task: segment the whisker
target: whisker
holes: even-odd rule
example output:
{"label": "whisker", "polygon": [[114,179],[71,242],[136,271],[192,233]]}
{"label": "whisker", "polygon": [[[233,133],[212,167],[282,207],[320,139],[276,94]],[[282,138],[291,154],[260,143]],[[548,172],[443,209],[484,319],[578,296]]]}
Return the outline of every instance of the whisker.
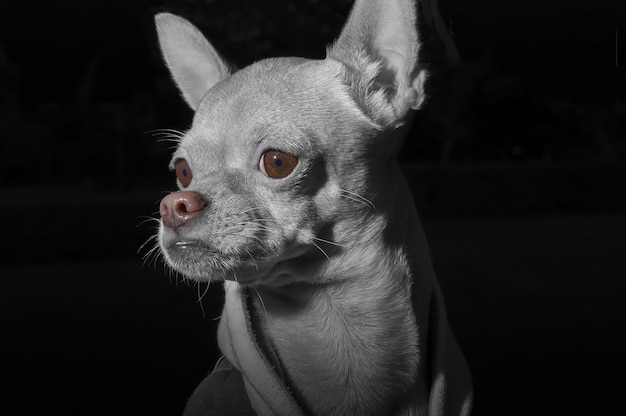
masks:
{"label": "whisker", "polygon": [[[150,236],[138,249],[136,253],[137,254],[139,254],[144,247],[149,243],[157,238],[158,237],[155,233],[155,235]],[[152,251],[151,249],[150,251]]]}
{"label": "whisker", "polygon": [[264,208],[260,206],[258,207],[253,207],[246,209],[243,211],[238,214],[240,215],[245,214],[245,213],[256,210]]}
{"label": "whisker", "polygon": [[256,287],[257,286],[252,286],[256,293],[258,297],[262,307],[267,323],[268,327],[272,325],[271,324],[265,305],[260,293]]}
{"label": "whisker", "polygon": [[186,279],[184,275],[182,275],[176,270],[170,267],[170,269],[173,274],[176,283],[176,287],[178,290],[179,286],[179,283],[184,283],[188,288],[191,281],[188,279]]}
{"label": "whisker", "polygon": [[340,244],[332,241],[323,239],[318,237],[312,237],[312,239],[329,244],[340,247],[344,247],[342,248],[349,247],[346,245]]}
{"label": "whisker", "polygon": [[159,246],[157,242],[146,254],[147,255],[143,256],[143,261],[142,266],[143,268],[146,264],[146,263],[150,264],[150,258],[152,257],[154,261],[153,262],[155,268],[159,257],[161,254]]}
{"label": "whisker", "polygon": [[147,131],[147,133],[161,133],[163,132],[168,133],[181,134],[185,134],[181,131],[176,129],[168,128],[160,128],[156,129],[152,129]]}
{"label": "whisker", "polygon": [[161,137],[160,142],[164,139],[175,139],[178,143],[185,135],[185,133],[181,131],[173,129],[153,129],[155,130],[150,130],[146,133],[157,137]]}
{"label": "whisker", "polygon": [[268,222],[279,223],[280,221],[276,219],[266,218],[256,218],[251,221],[260,222]]}
{"label": "whisker", "polygon": [[[160,223],[160,219],[154,217],[148,216],[141,216],[136,219],[142,219],[142,221],[137,224],[136,225],[137,228],[149,222],[156,222],[157,224]],[[152,214],[154,215],[158,214],[156,212]]]}
{"label": "whisker", "polygon": [[[158,245],[159,244],[156,244],[153,251],[153,266],[156,270],[158,260],[163,257],[163,254]],[[164,263],[165,263],[165,260],[164,259],[160,260]]]}
{"label": "whisker", "polygon": [[[260,229],[268,231],[272,231],[272,229],[265,225],[259,223],[262,221],[278,221],[273,219],[254,219],[250,221],[242,222],[238,223],[238,225],[246,226],[247,225],[252,224]],[[317,237],[310,237],[314,240],[336,246],[345,248],[349,246],[332,241],[324,239]],[[261,242],[262,242],[258,237],[252,236],[254,238]],[[299,229],[295,229],[296,232],[302,233]],[[328,255],[324,252],[324,253],[328,259]],[[317,246],[321,251],[321,247]]]}
{"label": "whisker", "polygon": [[259,222],[249,221],[244,221],[246,222],[241,222],[237,223],[237,225],[244,226],[252,226],[262,230],[269,231],[272,229],[263,224],[257,223]]}
{"label": "whisker", "polygon": [[198,302],[201,302],[202,300],[206,295],[210,287],[210,280],[205,283],[207,283],[207,287],[206,288],[198,300]]}
{"label": "whisker", "polygon": [[258,279],[259,270],[258,265],[255,258],[252,255],[245,247],[244,250],[248,255],[253,263],[256,270],[257,277]]}
{"label": "whisker", "polygon": [[[180,143],[180,142],[182,138],[171,136],[164,136],[166,137],[161,137],[157,139],[157,142],[161,143],[162,142],[171,142],[176,144]],[[171,146],[168,148],[171,149],[175,147]]]}
{"label": "whisker", "polygon": [[207,286],[203,293],[201,295],[200,292],[201,283],[199,280],[197,285],[198,291],[198,298],[197,302],[200,306],[202,313],[203,318],[206,319],[205,311],[203,305],[202,301],[204,297],[207,293],[210,287],[210,281],[207,282]]}
{"label": "whisker", "polygon": [[318,245],[314,242],[312,241],[311,243],[322,252],[325,257],[330,261],[330,258],[324,250]]}
{"label": "whisker", "polygon": [[[161,264],[163,264],[163,273],[167,275],[170,285],[172,282],[172,273],[171,269],[165,261]],[[178,286],[176,281],[176,289],[178,289]]]}
{"label": "whisker", "polygon": [[371,208],[372,208],[372,206],[361,200],[351,196],[345,195],[340,195],[343,197],[350,200],[363,204]]}
{"label": "whisker", "polygon": [[[366,198],[358,194],[344,189],[340,189],[341,195],[342,196],[348,199],[352,200],[356,202],[359,202],[373,209],[376,209],[375,205],[369,200]],[[349,195],[344,195],[347,194]]]}
{"label": "whisker", "polygon": [[197,286],[197,292],[198,298],[197,303],[199,304],[203,318],[206,319],[206,318],[203,305],[201,301],[202,297],[200,293],[200,286],[201,288],[200,282],[197,282],[196,288]]}

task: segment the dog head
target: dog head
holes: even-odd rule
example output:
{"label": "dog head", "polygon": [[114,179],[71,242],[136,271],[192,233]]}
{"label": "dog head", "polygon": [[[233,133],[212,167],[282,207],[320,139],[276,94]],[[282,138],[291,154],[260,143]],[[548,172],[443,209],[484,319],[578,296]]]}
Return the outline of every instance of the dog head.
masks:
{"label": "dog head", "polygon": [[183,18],[165,13],[156,16],[157,32],[165,61],[186,102],[195,110],[193,124],[181,139],[170,166],[176,173],[180,190],[165,197],[161,204],[162,223],[159,234],[160,247],[169,265],[188,277],[201,280],[228,279],[244,284],[282,285],[299,281],[315,282],[363,266],[350,261],[350,251],[359,250],[359,242],[370,242],[381,238],[381,224],[392,214],[385,199],[399,174],[395,160],[401,141],[398,132],[411,108],[418,108],[424,99],[423,88],[425,73],[417,63],[418,42],[413,1],[357,1],[339,39],[328,51],[326,59],[273,58],[260,61],[233,73],[197,28]]}

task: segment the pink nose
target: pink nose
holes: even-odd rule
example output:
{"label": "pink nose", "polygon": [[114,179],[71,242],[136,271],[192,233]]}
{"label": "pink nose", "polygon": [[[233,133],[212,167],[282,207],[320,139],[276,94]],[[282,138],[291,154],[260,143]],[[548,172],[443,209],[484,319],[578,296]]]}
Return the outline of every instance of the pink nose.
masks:
{"label": "pink nose", "polygon": [[161,201],[160,208],[160,212],[164,226],[176,230],[200,215],[202,211],[207,204],[205,200],[203,200],[199,194],[189,191],[180,191],[169,194]]}

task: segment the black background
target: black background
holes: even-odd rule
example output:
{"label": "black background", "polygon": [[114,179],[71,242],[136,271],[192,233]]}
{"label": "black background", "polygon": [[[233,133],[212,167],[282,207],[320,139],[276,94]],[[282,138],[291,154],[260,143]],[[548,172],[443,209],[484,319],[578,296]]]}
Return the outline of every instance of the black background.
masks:
{"label": "black background", "polygon": [[[215,328],[222,298],[220,285],[196,286],[167,273],[159,260],[147,255],[152,243],[138,249],[154,232],[159,199],[175,185],[167,166],[171,144],[158,140],[153,129],[186,129],[192,119],[159,57],[151,16],[158,10],[181,13],[200,27],[224,56],[239,67],[268,56],[295,55],[319,59],[342,28],[351,1],[179,1],[175,2],[135,1],[78,2],[4,1],[0,9],[0,212],[3,216],[0,258],[1,389],[0,411],[19,405],[22,414],[57,411],[67,414],[180,414],[187,396],[216,360]],[[418,114],[400,157],[414,191],[449,308],[450,321],[472,368],[476,391],[476,414],[603,414],[614,408],[624,389],[624,349],[626,253],[626,92],[624,16],[617,3],[553,0],[519,2],[439,0],[446,19],[453,29],[461,63],[443,62],[441,45],[431,39],[426,48],[433,74],[428,105]]]}

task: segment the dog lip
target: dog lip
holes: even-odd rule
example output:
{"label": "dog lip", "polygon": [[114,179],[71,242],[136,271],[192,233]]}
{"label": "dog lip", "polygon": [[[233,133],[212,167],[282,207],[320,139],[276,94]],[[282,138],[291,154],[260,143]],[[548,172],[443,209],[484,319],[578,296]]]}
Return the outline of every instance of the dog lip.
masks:
{"label": "dog lip", "polygon": [[188,240],[185,240],[181,241],[177,241],[172,244],[170,244],[170,248],[181,250],[200,248],[204,248],[204,246],[201,242],[197,240],[193,240],[187,241]]}
{"label": "dog lip", "polygon": [[197,241],[193,241],[193,240],[191,241],[176,241],[174,244],[178,246],[191,245],[197,245],[200,243]]}

